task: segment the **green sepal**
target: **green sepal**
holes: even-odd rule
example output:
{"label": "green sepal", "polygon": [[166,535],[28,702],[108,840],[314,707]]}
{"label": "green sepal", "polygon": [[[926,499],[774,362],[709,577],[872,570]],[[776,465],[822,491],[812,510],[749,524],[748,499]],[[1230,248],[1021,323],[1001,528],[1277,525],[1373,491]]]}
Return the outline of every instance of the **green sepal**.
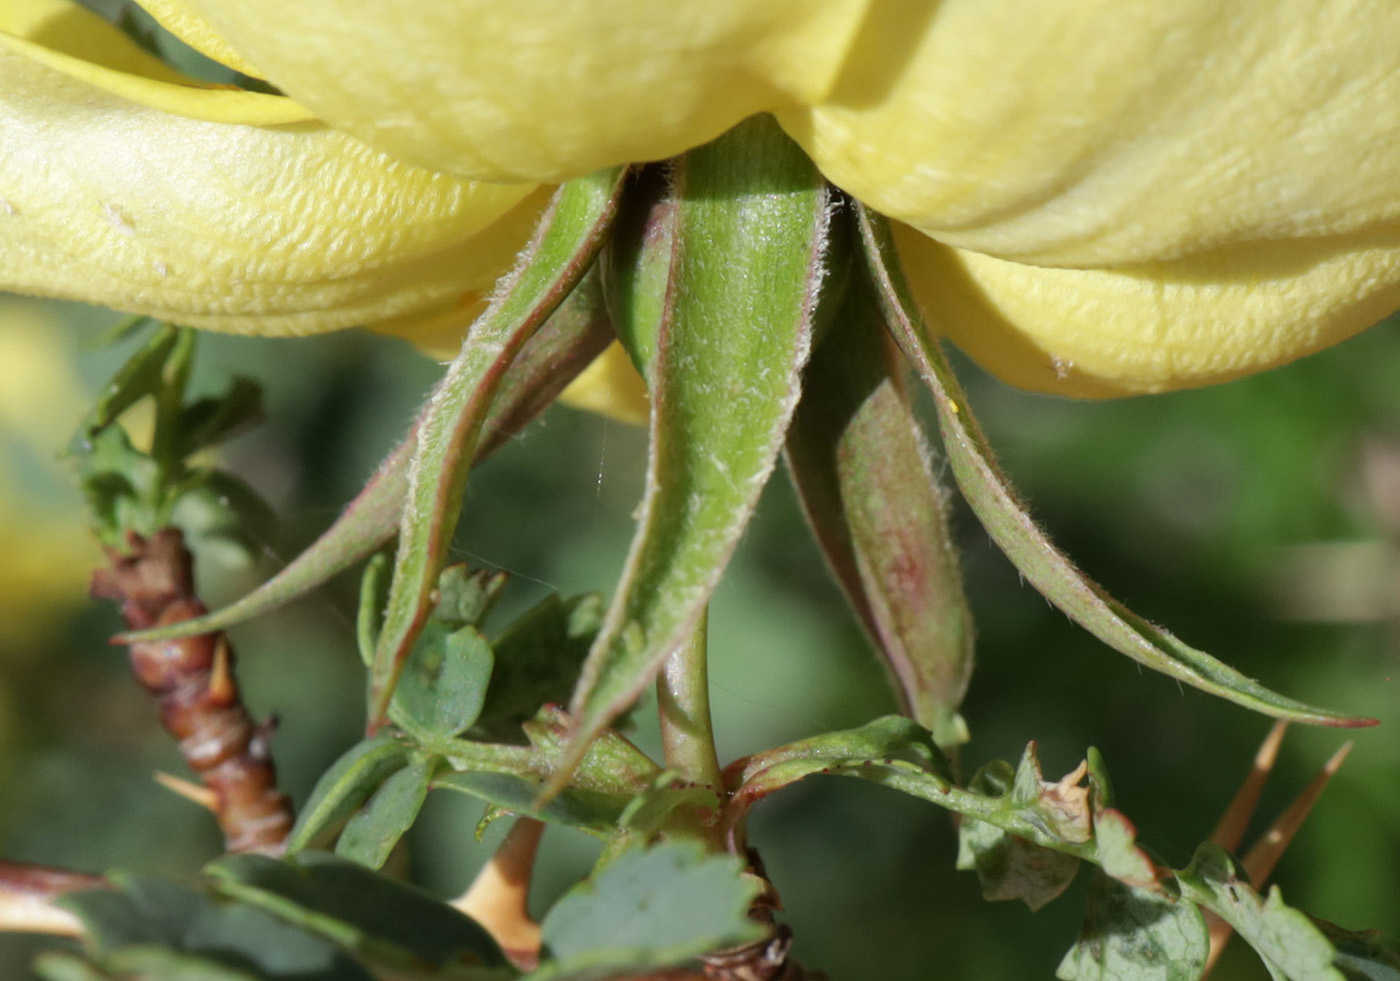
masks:
{"label": "green sepal", "polygon": [[382,722],[404,664],[431,610],[433,591],[451,543],[470,466],[475,458],[489,411],[509,367],[529,339],[581,281],[596,256],[615,213],[626,168],[614,168],[564,184],[555,195],[522,259],[498,290],[496,297],[468,331],[462,350],[435,391],[419,422],[388,603],[370,674],[367,712],[370,730]]}
{"label": "green sepal", "polygon": [[[123,643],[221,631],[284,605],[312,590],[380,549],[397,534],[407,490],[407,475],[417,436],[413,433],[395,449],[339,517],[315,542],[264,584],[236,602],[206,616],[161,629],[123,634],[117,640]],[[603,306],[598,275],[589,274],[524,347],[507,372],[486,421],[476,455],[477,463],[496,450],[547,407],[564,387],[606,346],[612,335]]]}
{"label": "green sepal", "polygon": [[[661,295],[641,307],[659,318],[650,388],[652,411],[646,487],[628,561],[570,703],[578,729],[550,789],[560,789],[590,740],[608,726],[656,676],[666,656],[691,635],[771,473],[796,403],[825,271],[830,191],[807,156],[766,116],[758,116],[676,161],[671,169],[670,246],[666,277],[639,276],[660,285]],[[649,336],[648,328],[620,325],[621,335]]]}
{"label": "green sepal", "polygon": [[999,467],[931,328],[921,318],[904,278],[886,219],[855,203],[859,230],[868,268],[886,323],[903,351],[932,393],[943,444],[958,486],[992,539],[1026,579],[1049,601],[1107,645],[1154,670],[1261,713],[1293,721],[1349,727],[1375,725],[1377,720],[1344,715],[1311,706],[1274,692],[1204,652],[1191,647],[1133,613],[1089,579],[1048,539],[1019,501]]}
{"label": "green sepal", "polygon": [[957,712],[972,673],[974,630],[947,524],[946,496],[938,485],[930,451],[905,393],[900,362],[876,309],[863,274],[852,277],[839,308],[804,373],[804,395],[787,436],[785,456],[806,517],[852,607],[887,668],[902,710],[931,731],[944,748],[968,741],[967,727]]}

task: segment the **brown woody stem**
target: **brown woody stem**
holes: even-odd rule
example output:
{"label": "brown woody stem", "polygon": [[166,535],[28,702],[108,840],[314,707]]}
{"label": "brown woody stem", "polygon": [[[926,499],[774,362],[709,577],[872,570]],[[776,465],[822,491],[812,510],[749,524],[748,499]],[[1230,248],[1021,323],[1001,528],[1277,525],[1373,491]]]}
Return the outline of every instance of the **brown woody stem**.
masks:
{"label": "brown woody stem", "polygon": [[[143,687],[156,698],[163,727],[177,740],[183,757],[210,792],[214,811],[230,852],[280,853],[294,820],[289,799],[279,791],[268,745],[271,726],[255,722],[243,705],[233,670],[234,652],[222,632],[130,645],[131,670]],[[117,601],[129,630],[168,625],[203,615],[207,610],[194,593],[192,559],[177,528],[166,528],[147,539],[130,533],[127,552],[107,551],[111,565],[94,574],[92,595]]]}

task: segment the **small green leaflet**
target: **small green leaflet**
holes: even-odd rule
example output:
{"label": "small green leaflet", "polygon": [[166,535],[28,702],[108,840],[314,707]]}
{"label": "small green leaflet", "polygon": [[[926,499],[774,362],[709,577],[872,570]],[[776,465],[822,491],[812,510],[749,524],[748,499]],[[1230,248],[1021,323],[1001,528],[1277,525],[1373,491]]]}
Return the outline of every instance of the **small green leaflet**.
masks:
{"label": "small green leaflet", "polygon": [[727,855],[705,855],[697,844],[678,842],[625,852],[596,875],[573,889],[553,906],[542,923],[544,949],[549,959],[522,981],[571,978],[598,978],[664,968],[709,952],[760,938],[764,930],[748,917],[748,908],[760,889],[757,878],[743,876],[740,859]]}
{"label": "small green leaflet", "polygon": [[1099,872],[1095,877],[1081,936],[1062,961],[1055,976],[1063,981],[1197,981],[1204,969],[1210,945],[1204,918],[1194,905],[1125,885]]}

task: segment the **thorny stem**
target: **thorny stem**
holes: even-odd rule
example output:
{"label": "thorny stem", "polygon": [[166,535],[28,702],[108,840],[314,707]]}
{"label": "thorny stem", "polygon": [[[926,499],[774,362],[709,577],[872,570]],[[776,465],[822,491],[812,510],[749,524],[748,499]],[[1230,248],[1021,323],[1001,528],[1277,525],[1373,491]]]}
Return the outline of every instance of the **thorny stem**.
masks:
{"label": "thorny stem", "polygon": [[[294,821],[289,799],[279,791],[268,747],[269,727],[255,722],[243,705],[233,671],[233,650],[222,633],[131,644],[131,670],[145,689],[157,698],[162,726],[176,739],[188,766],[198,774],[212,795],[213,809],[230,851],[279,854]],[[187,620],[207,612],[193,590],[192,559],[177,528],[165,528],[146,539],[129,533],[127,553],[108,550],[111,565],[94,574],[92,595],[118,601],[129,629],[143,629]]]}
{"label": "thorny stem", "polygon": [[689,639],[666,659],[657,681],[658,710],[666,765],[690,782],[714,788],[718,794],[723,786],[714,741],[709,701],[706,612]]}

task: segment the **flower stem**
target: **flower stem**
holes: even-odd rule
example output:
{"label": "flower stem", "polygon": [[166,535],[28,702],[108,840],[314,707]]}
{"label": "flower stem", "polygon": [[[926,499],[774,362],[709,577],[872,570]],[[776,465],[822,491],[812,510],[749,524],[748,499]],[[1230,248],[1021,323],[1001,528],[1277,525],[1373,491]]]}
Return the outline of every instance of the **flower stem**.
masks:
{"label": "flower stem", "polygon": [[722,786],[711,721],[707,665],[707,610],[688,640],[668,656],[657,679],[657,696],[665,764],[688,781],[712,787],[718,792]]}

